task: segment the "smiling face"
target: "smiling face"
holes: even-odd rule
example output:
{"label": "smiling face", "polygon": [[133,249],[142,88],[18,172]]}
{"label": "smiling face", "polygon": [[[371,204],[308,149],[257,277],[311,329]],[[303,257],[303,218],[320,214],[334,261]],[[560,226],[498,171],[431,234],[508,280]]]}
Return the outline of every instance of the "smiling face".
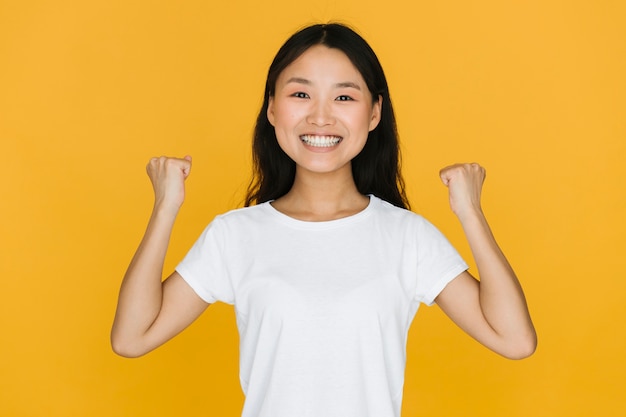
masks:
{"label": "smiling face", "polygon": [[274,127],[277,139],[281,148],[296,164],[297,172],[304,170],[321,173],[350,170],[350,162],[365,146],[369,132],[377,126],[380,120],[381,106],[380,97],[373,104],[372,97],[362,76],[342,51],[321,45],[317,45],[310,48],[283,70],[276,83],[274,96],[270,98],[267,115],[270,122]]}

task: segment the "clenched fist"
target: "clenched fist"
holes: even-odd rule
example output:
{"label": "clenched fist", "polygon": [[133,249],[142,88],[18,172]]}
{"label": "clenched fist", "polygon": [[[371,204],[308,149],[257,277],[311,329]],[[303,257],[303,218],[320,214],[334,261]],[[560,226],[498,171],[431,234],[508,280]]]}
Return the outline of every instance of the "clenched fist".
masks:
{"label": "clenched fist", "polygon": [[481,192],[486,173],[484,168],[476,163],[465,163],[452,165],[442,169],[440,172],[440,177],[442,181],[449,189],[449,195],[451,210],[461,219],[468,214],[481,211]]}
{"label": "clenched fist", "polygon": [[154,190],[155,198],[155,207],[177,211],[183,203],[185,197],[184,182],[189,175],[191,168],[192,156],[186,156],[181,159],[162,156],[152,158],[147,165],[146,169]]}

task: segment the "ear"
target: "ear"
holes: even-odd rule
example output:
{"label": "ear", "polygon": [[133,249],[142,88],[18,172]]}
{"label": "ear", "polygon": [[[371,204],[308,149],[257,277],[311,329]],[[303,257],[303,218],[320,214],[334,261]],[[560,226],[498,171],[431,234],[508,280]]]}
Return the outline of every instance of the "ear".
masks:
{"label": "ear", "polygon": [[381,119],[382,106],[383,102],[382,104],[383,99],[381,95],[379,95],[377,101],[373,103],[372,110],[372,114],[369,127],[369,131],[373,131],[378,125]]}
{"label": "ear", "polygon": [[273,98],[271,95],[268,100],[267,117],[269,121],[272,126],[275,126],[274,121],[275,123],[275,118],[273,104]]}

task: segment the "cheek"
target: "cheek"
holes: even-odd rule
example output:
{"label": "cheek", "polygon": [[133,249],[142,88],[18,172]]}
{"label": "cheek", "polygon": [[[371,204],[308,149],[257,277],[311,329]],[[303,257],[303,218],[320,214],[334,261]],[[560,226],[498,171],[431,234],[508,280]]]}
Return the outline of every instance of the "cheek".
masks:
{"label": "cheek", "polygon": [[290,123],[290,120],[294,119],[293,109],[285,104],[282,100],[271,99],[269,104],[267,113],[268,119],[272,125],[276,128],[282,125]]}
{"label": "cheek", "polygon": [[351,123],[353,127],[361,129],[365,129],[369,131],[372,124],[373,113],[369,107],[364,108],[358,110],[360,111],[352,113],[350,116]]}
{"label": "cheek", "polygon": [[294,131],[296,122],[294,116],[291,112],[285,111],[277,111],[280,109],[275,109],[277,110],[274,114],[274,120],[272,124],[274,128],[274,130],[279,146],[284,150],[289,143],[289,139]]}
{"label": "cheek", "polygon": [[279,129],[292,124],[296,117],[292,109],[286,108],[282,106],[278,105],[274,107],[273,116],[273,124],[276,129]]}

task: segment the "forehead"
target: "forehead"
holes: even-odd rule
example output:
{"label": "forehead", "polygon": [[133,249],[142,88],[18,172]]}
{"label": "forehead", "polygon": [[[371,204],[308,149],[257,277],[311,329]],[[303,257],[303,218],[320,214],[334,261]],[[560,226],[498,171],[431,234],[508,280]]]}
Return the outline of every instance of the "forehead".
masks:
{"label": "forehead", "polygon": [[316,45],[309,48],[283,70],[279,76],[277,82],[279,84],[293,77],[303,78],[314,82],[327,80],[335,82],[343,82],[350,81],[365,86],[365,82],[361,74],[344,52],[335,48],[330,48],[324,45]]}

